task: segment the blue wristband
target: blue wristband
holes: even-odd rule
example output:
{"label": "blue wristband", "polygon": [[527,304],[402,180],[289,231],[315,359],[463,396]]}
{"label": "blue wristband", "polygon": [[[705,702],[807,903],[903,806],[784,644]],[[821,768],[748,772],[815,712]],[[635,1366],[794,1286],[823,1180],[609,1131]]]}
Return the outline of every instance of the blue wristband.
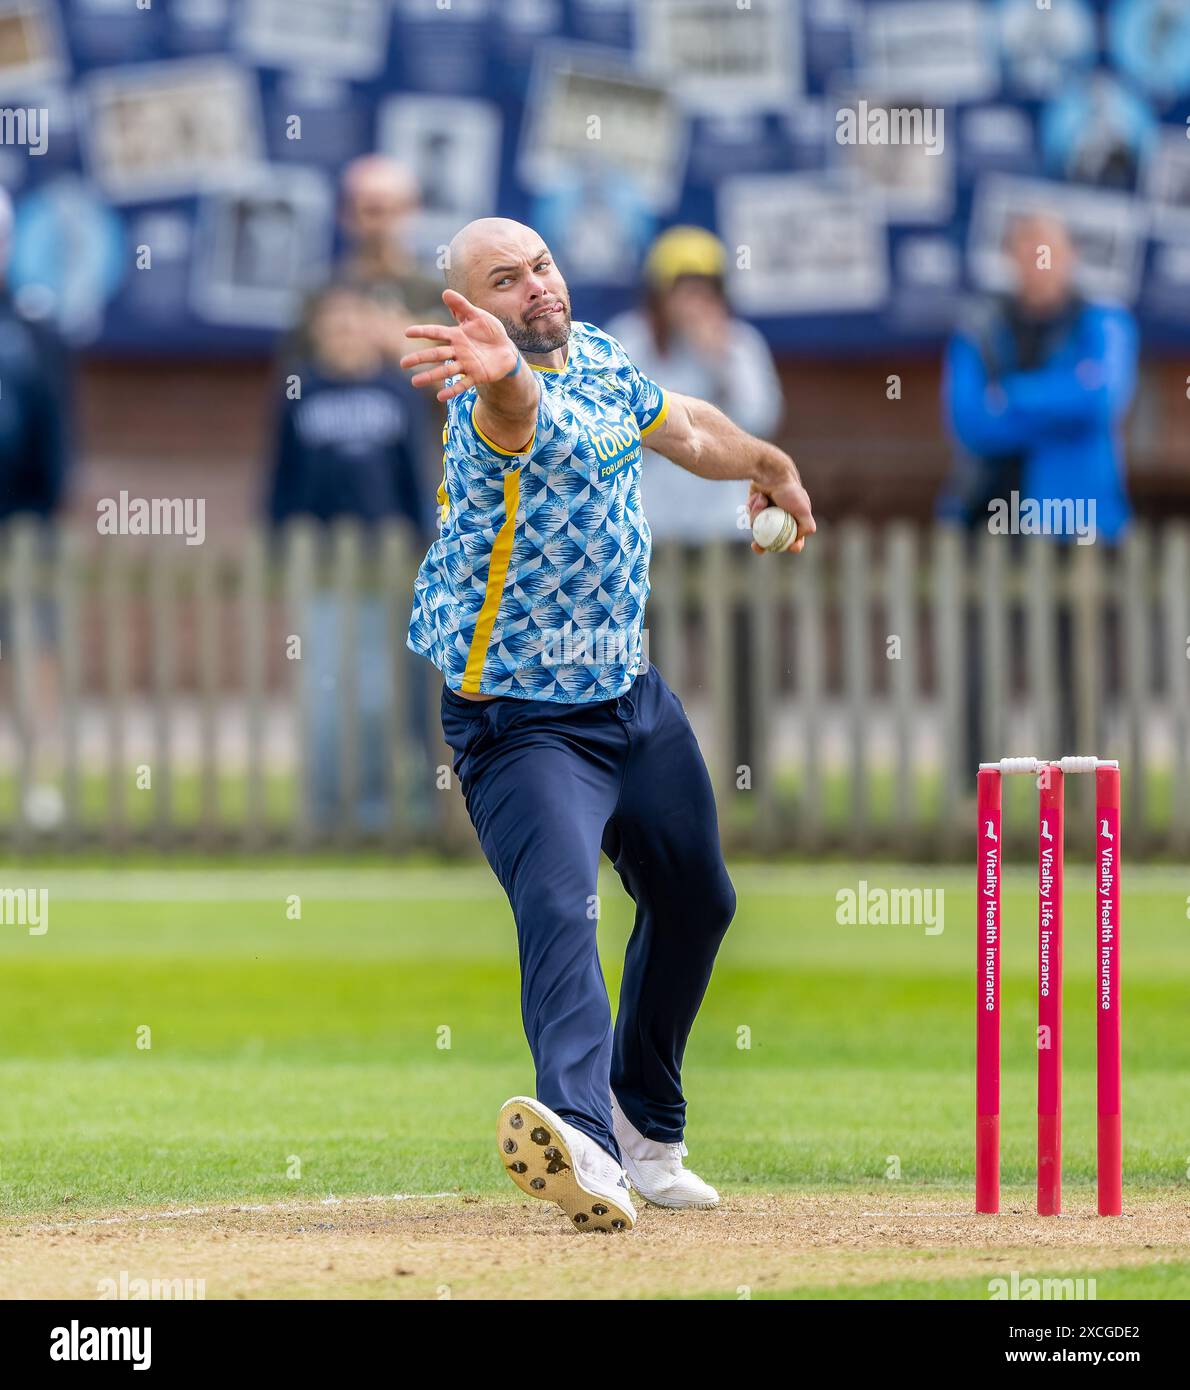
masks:
{"label": "blue wristband", "polygon": [[517,374],[521,367],[523,359],[520,353],[518,352],[516,364],[512,370],[508,373],[500,380],[508,379]]}

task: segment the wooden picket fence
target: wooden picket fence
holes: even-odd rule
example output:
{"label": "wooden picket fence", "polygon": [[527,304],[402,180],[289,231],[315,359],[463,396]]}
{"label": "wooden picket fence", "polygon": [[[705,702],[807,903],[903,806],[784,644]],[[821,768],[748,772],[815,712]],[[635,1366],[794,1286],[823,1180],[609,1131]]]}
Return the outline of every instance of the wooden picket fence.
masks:
{"label": "wooden picket fence", "polygon": [[[1122,760],[1129,856],[1186,856],[1190,845],[1190,525],[1136,526],[1119,551],[892,523],[879,527],[848,521],[825,526],[800,558],[754,557],[745,545],[654,546],[647,648],[695,723],[717,791],[723,838],[734,851],[830,853],[961,859],[973,839],[973,750],[966,713],[975,676],[985,709],[978,757],[1093,751]],[[418,553],[398,527],[370,536],[346,522],[325,533],[300,523],[278,537],[247,530],[232,543],[188,547],[181,538],[102,537],[64,526],[49,535],[23,521],[0,529],[0,842],[19,852],[49,846],[186,849],[426,846],[469,853],[475,846],[437,723],[440,678],[403,644]],[[384,634],[373,657],[391,681],[381,724],[363,749],[355,717],[360,615],[381,605]],[[328,700],[338,711],[339,813],[329,827],[311,814],[314,728]],[[332,600],[337,672],[322,692],[303,676],[305,621],[313,597]],[[351,813],[373,756],[392,774],[391,810],[382,828],[359,826]],[[1023,846],[1033,826],[1023,809],[1013,832]]]}

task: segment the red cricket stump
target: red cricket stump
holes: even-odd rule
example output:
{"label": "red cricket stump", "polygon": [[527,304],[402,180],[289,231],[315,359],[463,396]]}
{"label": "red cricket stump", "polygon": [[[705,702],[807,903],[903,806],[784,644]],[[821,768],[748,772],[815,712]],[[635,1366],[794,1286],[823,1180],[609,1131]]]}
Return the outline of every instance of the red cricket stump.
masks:
{"label": "red cricket stump", "polygon": [[977,1120],[976,1151],[976,1212],[993,1214],[999,1211],[1000,1179],[1000,1060],[1001,832],[1002,814],[1001,773],[996,769],[980,769],[977,779],[978,835],[978,876],[976,1088]]}
{"label": "red cricket stump", "polygon": [[1118,767],[1098,767],[1096,771],[1096,868],[1097,1014],[1098,1208],[1100,1216],[1122,1215],[1122,1067],[1120,975],[1120,883],[1121,861],[1120,826],[1120,772]]}
{"label": "red cricket stump", "polygon": [[1061,1214],[1062,1046],[1064,843],[1064,779],[1067,774],[1095,773],[1095,903],[1097,1039],[1097,1139],[1098,1211],[1103,1216],[1122,1215],[1122,1074],[1120,964],[1121,887],[1120,778],[1119,763],[1072,754],[1050,764],[1032,757],[1014,757],[980,765],[978,776],[978,864],[976,1093],[977,1099],[976,1174],[976,1212],[995,1213],[999,1210],[1000,1147],[1002,871],[1002,776],[1015,773],[1040,774],[1038,825],[1038,952],[1037,1211],[1042,1217]]}
{"label": "red cricket stump", "polygon": [[1063,949],[1064,817],[1064,778],[1060,767],[1051,764],[1043,769],[1039,797],[1038,864],[1038,1000],[1037,1138],[1037,1212],[1043,1216],[1057,1216],[1061,1208],[1062,1015]]}

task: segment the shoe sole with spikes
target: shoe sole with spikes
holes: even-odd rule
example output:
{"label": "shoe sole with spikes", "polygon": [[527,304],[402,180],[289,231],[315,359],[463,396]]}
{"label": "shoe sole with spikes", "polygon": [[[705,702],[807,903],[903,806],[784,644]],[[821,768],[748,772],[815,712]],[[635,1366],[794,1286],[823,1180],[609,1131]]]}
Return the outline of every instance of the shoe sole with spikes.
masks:
{"label": "shoe sole with spikes", "polygon": [[559,1117],[535,1099],[514,1096],[501,1107],[496,1130],[501,1159],[512,1181],[529,1196],[556,1203],[563,1209],[577,1230],[613,1233],[633,1230],[635,1222],[634,1210],[613,1195],[586,1186],[577,1172],[571,1149],[561,1129]]}

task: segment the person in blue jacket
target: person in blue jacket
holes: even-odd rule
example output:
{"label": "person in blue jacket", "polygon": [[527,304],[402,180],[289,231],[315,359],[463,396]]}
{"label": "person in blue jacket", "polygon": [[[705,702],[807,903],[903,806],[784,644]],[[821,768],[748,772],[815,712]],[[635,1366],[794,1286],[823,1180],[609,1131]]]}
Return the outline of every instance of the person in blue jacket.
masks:
{"label": "person in blue jacket", "polygon": [[[47,318],[34,316],[9,292],[8,273],[14,214],[8,194],[0,188],[0,534],[12,523],[34,524],[38,551],[52,571],[58,518],[66,505],[72,458],[71,417],[73,365],[66,345]],[[26,823],[38,830],[51,830],[61,822],[66,810],[60,785],[60,665],[58,615],[53,593],[34,581],[30,625],[26,639],[11,596],[0,594],[0,708],[11,708],[18,738],[27,753],[29,776],[19,809]],[[23,640],[30,642],[29,683],[18,682],[12,651]]]}
{"label": "person in blue jacket", "polygon": [[[977,527],[988,520],[988,503],[1018,490],[1021,503],[1073,499],[1093,503],[1095,534],[1113,544],[1120,539],[1132,515],[1125,484],[1121,425],[1135,388],[1138,344],[1135,323],[1126,309],[1086,300],[1075,287],[1075,257],[1065,226],[1053,217],[1030,216],[1017,221],[1008,239],[1017,277],[1016,293],[972,306],[947,348],[943,391],[946,419],[965,457],[941,507],[943,515]],[[1081,536],[1056,535],[1057,540],[1079,540]]]}
{"label": "person in blue jacket", "polygon": [[[1137,383],[1138,336],[1134,320],[1124,308],[1086,299],[1076,287],[1076,256],[1064,223],[1052,215],[1030,214],[1019,218],[1009,230],[1008,245],[1016,276],[1014,293],[971,305],[946,349],[943,384],[943,412],[959,450],[955,472],[939,503],[939,516],[962,524],[971,532],[985,526],[995,531],[1009,518],[1018,534],[1058,543],[1065,558],[1072,544],[1102,543],[1112,552],[1133,518],[1126,486],[1122,425]],[[1059,735],[1063,753],[1077,737],[1093,738],[1098,731],[1075,728],[1071,615],[1064,607],[1058,613]],[[974,614],[968,625],[968,767],[973,770],[983,755],[979,637]]]}

